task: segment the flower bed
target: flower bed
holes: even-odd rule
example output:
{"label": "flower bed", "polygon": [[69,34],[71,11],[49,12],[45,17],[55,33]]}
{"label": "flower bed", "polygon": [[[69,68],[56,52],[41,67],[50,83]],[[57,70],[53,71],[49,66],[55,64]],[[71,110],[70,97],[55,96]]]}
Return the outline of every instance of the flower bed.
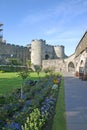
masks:
{"label": "flower bed", "polygon": [[[22,99],[20,98],[21,96],[21,91],[22,90],[18,89],[14,92],[8,96],[4,97],[0,97],[0,130],[28,130],[26,129],[33,130],[42,130],[44,125],[44,129],[45,128],[48,121],[53,117],[55,108],[56,101],[58,93],[60,81],[61,81],[61,77],[57,76],[52,76],[48,77],[47,79],[47,77],[38,81],[26,81],[23,88],[23,92]],[[54,82],[55,81],[57,82]]]}

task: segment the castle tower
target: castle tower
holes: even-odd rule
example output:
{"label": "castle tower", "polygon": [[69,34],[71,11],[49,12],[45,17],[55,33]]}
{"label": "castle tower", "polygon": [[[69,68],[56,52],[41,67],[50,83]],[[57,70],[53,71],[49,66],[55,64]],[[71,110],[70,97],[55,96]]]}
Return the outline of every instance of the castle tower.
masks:
{"label": "castle tower", "polygon": [[64,47],[65,46],[54,46],[54,50],[57,57],[58,58],[65,58]]}
{"label": "castle tower", "polygon": [[3,24],[1,23],[0,23],[0,41],[4,40],[3,39],[3,32],[2,34],[3,30],[2,28]]}
{"label": "castle tower", "polygon": [[39,40],[32,40],[31,47],[31,62],[33,65],[37,65],[41,66],[42,62],[42,50],[43,42],[45,42],[41,39]]}

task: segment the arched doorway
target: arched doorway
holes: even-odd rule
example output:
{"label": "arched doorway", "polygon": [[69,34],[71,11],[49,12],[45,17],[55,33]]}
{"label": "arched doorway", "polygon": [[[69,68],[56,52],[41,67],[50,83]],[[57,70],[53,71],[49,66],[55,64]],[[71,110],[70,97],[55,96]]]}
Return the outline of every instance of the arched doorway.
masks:
{"label": "arched doorway", "polygon": [[82,59],[80,62],[79,71],[79,73],[83,73],[84,67],[84,63]]}
{"label": "arched doorway", "polygon": [[46,61],[48,58],[49,60],[49,55],[47,53],[45,56]]}
{"label": "arched doorway", "polygon": [[68,65],[68,72],[74,72],[75,71],[75,67],[73,62],[70,62]]}
{"label": "arched doorway", "polygon": [[84,63],[82,59],[80,62],[80,67],[83,67],[84,65]]}

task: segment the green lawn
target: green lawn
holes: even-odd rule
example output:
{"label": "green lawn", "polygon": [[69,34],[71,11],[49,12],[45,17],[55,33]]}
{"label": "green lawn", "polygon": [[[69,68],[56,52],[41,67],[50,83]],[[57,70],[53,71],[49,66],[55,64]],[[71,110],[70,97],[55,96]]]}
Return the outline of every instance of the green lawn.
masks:
{"label": "green lawn", "polygon": [[[18,73],[14,72],[10,73],[0,73],[0,95],[6,94],[4,95],[8,94],[14,90],[14,89],[19,88],[20,88],[22,81],[22,80],[18,75]],[[27,78],[33,79],[34,79],[34,80],[38,78],[37,73],[32,73],[31,72],[30,77]],[[45,73],[40,73],[40,77],[44,77],[45,75]]]}
{"label": "green lawn", "polygon": [[52,130],[66,130],[66,125],[65,112],[65,102],[64,97],[65,99],[64,90],[64,81],[62,81],[60,88],[57,102],[56,107],[56,113],[53,121],[53,125]]}
{"label": "green lawn", "polygon": [[21,83],[21,81],[22,81],[20,77],[18,77],[17,73],[0,73],[0,95],[4,94],[8,94],[9,93],[15,89],[19,87],[20,87]]}

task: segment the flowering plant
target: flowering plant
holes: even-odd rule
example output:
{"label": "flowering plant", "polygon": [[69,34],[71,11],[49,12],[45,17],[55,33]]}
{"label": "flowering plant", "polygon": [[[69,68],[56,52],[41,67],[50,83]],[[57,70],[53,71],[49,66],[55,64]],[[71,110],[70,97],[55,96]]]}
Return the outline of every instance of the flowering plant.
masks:
{"label": "flowering plant", "polygon": [[54,79],[53,81],[56,85],[57,84],[59,83],[58,79]]}
{"label": "flowering plant", "polygon": [[58,85],[57,84],[53,84],[52,89],[57,89],[58,87]]}

